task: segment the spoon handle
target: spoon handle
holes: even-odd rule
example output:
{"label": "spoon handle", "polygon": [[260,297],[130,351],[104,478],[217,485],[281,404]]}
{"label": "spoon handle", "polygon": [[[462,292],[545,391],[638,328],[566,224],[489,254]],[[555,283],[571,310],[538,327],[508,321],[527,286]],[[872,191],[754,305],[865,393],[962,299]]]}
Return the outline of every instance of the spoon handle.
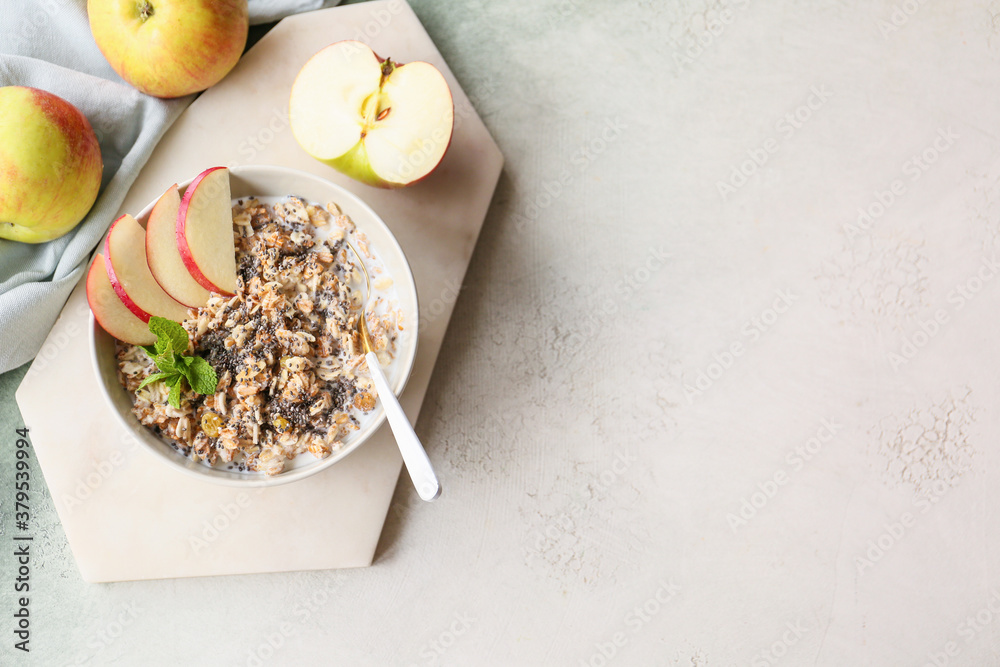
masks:
{"label": "spoon handle", "polygon": [[440,495],[441,489],[429,459],[400,404],[391,389],[374,352],[367,352],[365,359],[379,397],[383,404],[389,422],[409,475],[421,499],[432,502]]}

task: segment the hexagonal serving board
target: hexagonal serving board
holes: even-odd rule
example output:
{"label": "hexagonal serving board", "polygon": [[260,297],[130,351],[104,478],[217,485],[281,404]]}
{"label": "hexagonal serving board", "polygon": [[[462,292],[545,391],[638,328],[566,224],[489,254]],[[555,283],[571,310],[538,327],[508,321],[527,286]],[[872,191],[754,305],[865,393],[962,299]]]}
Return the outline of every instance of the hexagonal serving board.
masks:
{"label": "hexagonal serving board", "polygon": [[[387,0],[327,9],[284,19],[247,53],[227,78],[198,98],[168,131],[125,199],[121,211],[136,213],[166,188],[213,165],[278,164],[309,171],[349,188],[372,206],[395,233],[411,264],[420,298],[420,343],[414,371],[401,400],[411,420],[416,420],[451,313],[456,284],[461,284],[502,167],[502,155],[412,10],[401,0]],[[244,490],[204,482],[172,469],[144,450],[117,424],[104,401],[90,360],[88,307],[81,280],[16,394],[38,459],[83,578],[93,582],[370,566],[402,463],[387,425],[360,449],[330,469],[306,479],[274,488]],[[288,125],[287,100],[296,73],[313,53],[339,39],[362,39],[381,55],[403,63],[423,59],[441,68],[454,93],[456,124],[452,146],[438,170],[415,187],[393,191],[377,190],[352,181],[306,155],[295,141]]]}

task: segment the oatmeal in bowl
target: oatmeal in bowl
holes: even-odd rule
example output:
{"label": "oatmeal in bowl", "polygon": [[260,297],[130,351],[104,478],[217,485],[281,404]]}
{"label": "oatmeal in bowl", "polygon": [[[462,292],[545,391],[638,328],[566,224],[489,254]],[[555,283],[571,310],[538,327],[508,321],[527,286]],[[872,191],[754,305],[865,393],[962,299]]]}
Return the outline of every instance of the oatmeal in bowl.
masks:
{"label": "oatmeal in bowl", "polygon": [[[417,313],[416,291],[404,255],[384,223],[355,196],[311,175],[280,168],[247,167],[230,170],[233,232],[236,260],[235,291],[230,295],[212,292],[203,306],[190,308],[173,337],[180,348],[186,335],[187,349],[171,349],[169,360],[159,355],[162,338],[153,345],[139,345],[114,339],[94,323],[95,361],[107,396],[124,424],[157,454],[183,469],[217,481],[251,485],[270,485],[302,478],[334,464],[366,441],[385,418],[366,364],[358,323],[363,311],[376,354],[397,395],[402,389],[415,361]],[[163,369],[192,364],[196,357],[215,372],[213,384],[172,379]],[[371,294],[367,294],[359,261],[371,275]]]}

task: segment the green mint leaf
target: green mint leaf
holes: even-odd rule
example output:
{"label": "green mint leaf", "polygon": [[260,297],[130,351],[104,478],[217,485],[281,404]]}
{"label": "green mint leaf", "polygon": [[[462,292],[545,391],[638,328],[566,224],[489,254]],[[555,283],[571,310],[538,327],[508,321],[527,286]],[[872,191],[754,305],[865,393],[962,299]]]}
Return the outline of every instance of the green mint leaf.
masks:
{"label": "green mint leaf", "polygon": [[159,370],[162,372],[174,374],[180,372],[182,367],[178,367],[177,358],[173,353],[172,347],[169,342],[166,347],[165,353],[159,355],[154,358],[154,362]]}
{"label": "green mint leaf", "polygon": [[177,356],[175,359],[175,364],[176,372],[187,380],[189,386],[193,386],[192,379],[192,374],[190,368],[195,358],[190,356]]}
{"label": "green mint leaf", "polygon": [[[182,383],[178,381],[171,388],[168,398],[168,403],[175,408],[180,408],[180,400]],[[180,377],[181,376],[177,376],[179,381]]]}
{"label": "green mint leaf", "polygon": [[142,388],[151,383],[161,380],[163,380],[171,376],[171,373],[162,372],[158,372],[150,375],[142,381],[142,382],[137,388],[137,390]]}
{"label": "green mint leaf", "polygon": [[152,316],[148,324],[150,332],[157,336],[155,348],[160,355],[164,354],[168,343],[171,344],[174,351],[179,354],[183,354],[187,351],[189,343],[189,338],[187,333],[181,325],[171,320],[162,317]]}
{"label": "green mint leaf", "polygon": [[189,372],[188,377],[189,384],[196,393],[205,395],[215,393],[218,383],[217,374],[210,364],[204,359],[200,357],[191,357],[191,363],[188,369]]}
{"label": "green mint leaf", "polygon": [[186,379],[191,389],[200,394],[208,395],[215,392],[218,384],[217,373],[204,358],[186,355],[190,342],[188,334],[180,324],[165,318],[154,316],[149,320],[149,331],[158,337],[154,346],[143,346],[143,349],[155,363],[159,372],[147,378],[143,385],[162,379],[170,389],[168,401],[174,408],[179,408],[182,388],[182,380]]}

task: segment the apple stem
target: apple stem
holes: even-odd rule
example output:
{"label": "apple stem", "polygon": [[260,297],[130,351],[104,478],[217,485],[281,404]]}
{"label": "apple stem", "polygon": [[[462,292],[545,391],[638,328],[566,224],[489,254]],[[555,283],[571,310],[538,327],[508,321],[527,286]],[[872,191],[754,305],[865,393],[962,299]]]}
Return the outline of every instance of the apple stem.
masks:
{"label": "apple stem", "polygon": [[386,80],[396,67],[396,64],[387,58],[382,64],[381,69],[381,75],[380,88],[384,84]]}
{"label": "apple stem", "polygon": [[142,21],[146,21],[153,13],[153,6],[148,0],[144,0],[141,4],[139,8],[139,14]]}

